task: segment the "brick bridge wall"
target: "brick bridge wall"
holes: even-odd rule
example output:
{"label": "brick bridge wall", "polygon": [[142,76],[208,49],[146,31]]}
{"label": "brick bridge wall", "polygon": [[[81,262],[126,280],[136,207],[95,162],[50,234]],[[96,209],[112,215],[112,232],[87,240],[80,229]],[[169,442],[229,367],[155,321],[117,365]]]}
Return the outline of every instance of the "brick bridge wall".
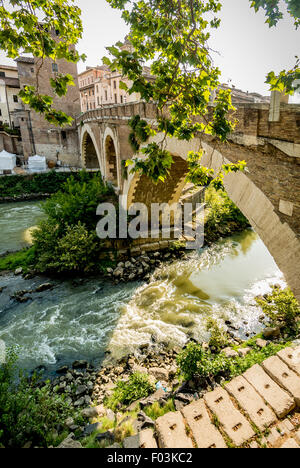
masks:
{"label": "brick bridge wall", "polygon": [[[299,299],[300,299],[300,106],[281,104],[279,117],[274,121],[270,118],[271,110],[267,104],[247,104],[239,106],[235,116],[239,122],[228,143],[222,144],[209,137],[205,138],[202,145],[206,151],[203,163],[216,169],[225,161],[234,162],[245,159],[248,165],[247,172],[243,174],[234,174],[226,177],[225,184],[229,195],[247,217],[264,242]],[[123,176],[121,168],[121,161],[132,157],[133,153],[128,141],[129,132],[128,121],[132,116],[137,114],[152,122],[156,117],[156,105],[141,102],[114,106],[88,112],[80,117],[78,122],[81,134],[88,131],[93,133],[101,170],[106,174],[104,140],[108,131],[113,135],[118,163],[118,187],[120,192],[128,195],[128,203],[135,202],[178,202],[184,183],[186,168],[185,160],[189,151],[199,149],[199,142],[197,138],[188,143],[171,139],[167,141],[168,148],[176,159],[171,175],[164,184],[154,185],[144,177],[130,175],[127,181]],[[158,135],[152,139],[159,142],[162,136]]]}

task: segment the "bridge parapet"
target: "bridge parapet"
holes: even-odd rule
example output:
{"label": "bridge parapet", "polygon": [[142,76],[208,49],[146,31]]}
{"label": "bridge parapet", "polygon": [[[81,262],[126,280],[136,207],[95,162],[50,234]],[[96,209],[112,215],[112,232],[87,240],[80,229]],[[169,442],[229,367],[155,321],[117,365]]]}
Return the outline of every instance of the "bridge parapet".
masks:
{"label": "bridge parapet", "polygon": [[[246,135],[252,137],[283,141],[298,145],[300,144],[300,105],[282,103],[280,106],[280,117],[279,121],[270,121],[270,106],[267,104],[250,104],[239,104],[234,115],[238,122],[233,136]],[[135,115],[139,115],[143,118],[149,120],[156,120],[157,112],[155,103],[141,102],[105,106],[101,108],[89,111],[83,114],[76,119],[77,125],[89,122],[100,122],[111,121],[124,123],[124,120],[129,120]],[[249,144],[260,144],[255,139],[248,139]],[[213,108],[209,108],[209,114],[212,114]]]}

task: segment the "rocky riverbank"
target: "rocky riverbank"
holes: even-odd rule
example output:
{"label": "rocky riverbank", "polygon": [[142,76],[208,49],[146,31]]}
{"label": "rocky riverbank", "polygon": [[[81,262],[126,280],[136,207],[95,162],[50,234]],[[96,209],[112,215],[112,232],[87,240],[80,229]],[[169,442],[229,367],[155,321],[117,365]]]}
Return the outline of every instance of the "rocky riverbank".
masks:
{"label": "rocky riverbank", "polygon": [[44,200],[50,197],[52,195],[48,193],[34,193],[32,194],[24,194],[12,196],[0,197],[0,204],[9,203],[23,202],[40,201]]}

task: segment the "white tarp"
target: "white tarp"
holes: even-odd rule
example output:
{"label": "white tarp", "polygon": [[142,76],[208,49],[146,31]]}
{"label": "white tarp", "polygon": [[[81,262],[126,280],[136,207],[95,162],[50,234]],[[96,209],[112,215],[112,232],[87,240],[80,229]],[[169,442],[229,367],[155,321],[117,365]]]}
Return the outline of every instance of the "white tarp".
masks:
{"label": "white tarp", "polygon": [[8,151],[2,150],[4,151],[0,152],[0,170],[2,171],[6,170],[10,170],[12,171],[16,166],[16,155],[6,152]]}
{"label": "white tarp", "polygon": [[35,156],[29,157],[28,160],[28,168],[30,172],[42,172],[47,170],[47,167],[46,158],[42,156],[36,155]]}

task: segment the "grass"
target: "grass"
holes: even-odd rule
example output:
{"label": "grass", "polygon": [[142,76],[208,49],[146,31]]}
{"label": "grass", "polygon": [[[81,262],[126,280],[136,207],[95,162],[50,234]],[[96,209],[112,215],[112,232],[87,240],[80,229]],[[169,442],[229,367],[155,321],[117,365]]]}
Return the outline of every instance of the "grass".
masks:
{"label": "grass", "polygon": [[154,421],[160,417],[161,417],[170,412],[174,412],[176,411],[173,400],[169,399],[166,405],[162,406],[157,402],[156,402],[151,406],[147,408],[144,409],[145,414],[149,417]]}
{"label": "grass", "polygon": [[35,259],[35,250],[33,246],[29,249],[24,249],[20,251],[8,254],[8,255],[0,257],[0,271],[12,271],[18,268],[22,267],[25,273],[31,268],[34,263]]}

